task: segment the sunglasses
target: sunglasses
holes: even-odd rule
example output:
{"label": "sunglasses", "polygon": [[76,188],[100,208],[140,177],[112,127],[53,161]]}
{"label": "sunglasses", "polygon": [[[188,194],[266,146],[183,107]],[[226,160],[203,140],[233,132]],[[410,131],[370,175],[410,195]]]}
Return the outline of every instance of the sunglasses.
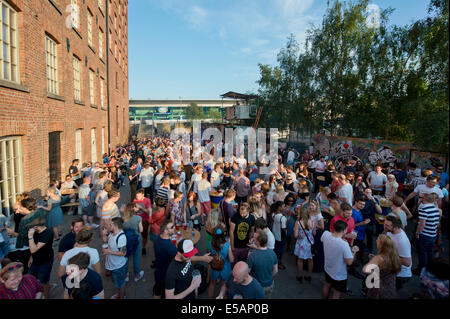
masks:
{"label": "sunglasses", "polygon": [[1,273],[2,277],[6,272],[12,272],[14,270],[22,268],[24,266],[20,263],[17,264],[3,269],[2,269]]}

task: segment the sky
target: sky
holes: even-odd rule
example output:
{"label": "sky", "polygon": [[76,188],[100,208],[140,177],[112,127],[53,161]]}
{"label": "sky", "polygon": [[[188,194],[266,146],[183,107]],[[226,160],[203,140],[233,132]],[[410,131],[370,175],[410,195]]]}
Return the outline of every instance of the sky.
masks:
{"label": "sky", "polygon": [[[130,99],[167,99],[171,100],[206,99],[220,99],[220,95],[229,91],[244,93],[258,93],[259,63],[275,65],[277,53],[285,44],[289,35],[293,33],[300,44],[304,41],[306,32],[311,25],[320,25],[327,6],[327,0],[130,0],[128,13],[129,73]],[[390,18],[390,24],[405,25],[427,16],[428,0],[372,0],[371,3],[382,9],[389,7],[395,9]]]}

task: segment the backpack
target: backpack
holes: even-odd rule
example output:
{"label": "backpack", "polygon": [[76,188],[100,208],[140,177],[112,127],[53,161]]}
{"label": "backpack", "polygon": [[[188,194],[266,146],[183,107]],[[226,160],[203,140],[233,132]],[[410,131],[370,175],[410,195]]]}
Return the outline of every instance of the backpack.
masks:
{"label": "backpack", "polygon": [[139,236],[134,229],[126,229],[128,230],[123,230],[116,239],[116,243],[118,247],[118,239],[123,235],[125,235],[127,240],[126,247],[127,251],[126,252],[125,257],[129,257],[135,254],[137,250],[137,248],[139,244]]}
{"label": "backpack", "polygon": [[[216,252],[216,253],[217,254],[213,255],[213,258],[210,264],[210,265],[212,269],[218,271],[222,271],[224,267],[225,263],[225,260],[222,258],[221,253],[222,252]],[[229,243],[227,243],[222,249],[226,247],[227,250],[229,247]]]}

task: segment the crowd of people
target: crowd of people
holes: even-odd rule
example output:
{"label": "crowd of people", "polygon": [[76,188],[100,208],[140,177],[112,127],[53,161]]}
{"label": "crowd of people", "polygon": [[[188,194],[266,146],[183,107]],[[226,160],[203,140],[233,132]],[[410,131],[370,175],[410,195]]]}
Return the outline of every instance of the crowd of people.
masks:
{"label": "crowd of people", "polygon": [[[197,163],[181,159],[182,141],[160,136],[151,139],[135,140],[104,155],[102,163],[80,163],[74,160],[63,182],[55,181],[49,186],[43,198],[36,199],[25,193],[18,196],[14,209],[14,225],[4,216],[0,216],[0,299],[49,298],[51,289],[50,282],[56,250],[58,263],[57,275],[64,285],[64,299],[105,299],[102,274],[112,279],[116,292],[111,299],[126,298],[126,285],[131,275],[138,283],[149,269],[141,269],[142,258],[151,258],[154,277],[153,298],[196,299],[204,290],[208,298],[253,299],[271,298],[274,288],[282,289],[282,285],[274,285],[278,271],[295,271],[299,286],[313,282],[312,272],[323,273],[322,297],[338,299],[343,294],[352,294],[347,286],[348,274],[361,281],[361,291],[368,298],[382,299],[398,298],[398,293],[414,275],[420,276],[421,290],[409,293],[414,298],[448,298],[448,257],[444,257],[442,240],[447,231],[448,213],[448,177],[442,165],[418,168],[414,163],[377,164],[373,167],[350,158],[336,164],[310,147],[302,155],[292,148],[278,150],[278,166],[268,175],[259,174],[259,167],[268,163],[248,163],[244,156],[228,158],[207,156]],[[183,239],[173,244],[176,227],[181,225],[203,232],[207,253],[200,256],[192,240]],[[64,210],[72,219],[69,234],[61,234]],[[121,192],[129,186],[131,202],[118,207]],[[282,261],[285,254],[292,254],[298,262],[293,270]],[[101,251],[90,246],[96,234],[103,240]],[[413,268],[413,249],[417,252],[418,262]],[[212,197],[224,198],[215,204]],[[372,281],[374,273],[379,277]]]}

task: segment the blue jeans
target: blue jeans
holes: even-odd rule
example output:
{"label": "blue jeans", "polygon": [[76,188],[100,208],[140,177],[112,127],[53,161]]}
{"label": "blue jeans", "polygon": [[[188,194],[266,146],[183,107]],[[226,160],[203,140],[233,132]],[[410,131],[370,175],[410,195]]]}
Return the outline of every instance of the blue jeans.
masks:
{"label": "blue jeans", "polygon": [[111,271],[113,283],[114,283],[114,287],[117,289],[121,289],[126,283],[125,278],[128,271],[129,259],[127,259],[127,261],[125,265],[118,269],[114,270]]}
{"label": "blue jeans", "polygon": [[[1,243],[0,244],[0,259],[7,255],[8,255],[9,251],[9,241],[5,241]],[[1,233],[0,235],[1,237]]]}
{"label": "blue jeans", "polygon": [[138,237],[138,245],[135,254],[129,257],[129,261],[132,257],[133,259],[133,269],[135,276],[139,275],[140,269],[141,252],[142,246],[142,239],[140,235]]}
{"label": "blue jeans", "polygon": [[427,266],[429,262],[433,259],[433,248],[435,240],[435,237],[431,237],[427,236],[421,234],[416,242],[419,260],[419,264],[418,268],[421,270],[422,268]]}

